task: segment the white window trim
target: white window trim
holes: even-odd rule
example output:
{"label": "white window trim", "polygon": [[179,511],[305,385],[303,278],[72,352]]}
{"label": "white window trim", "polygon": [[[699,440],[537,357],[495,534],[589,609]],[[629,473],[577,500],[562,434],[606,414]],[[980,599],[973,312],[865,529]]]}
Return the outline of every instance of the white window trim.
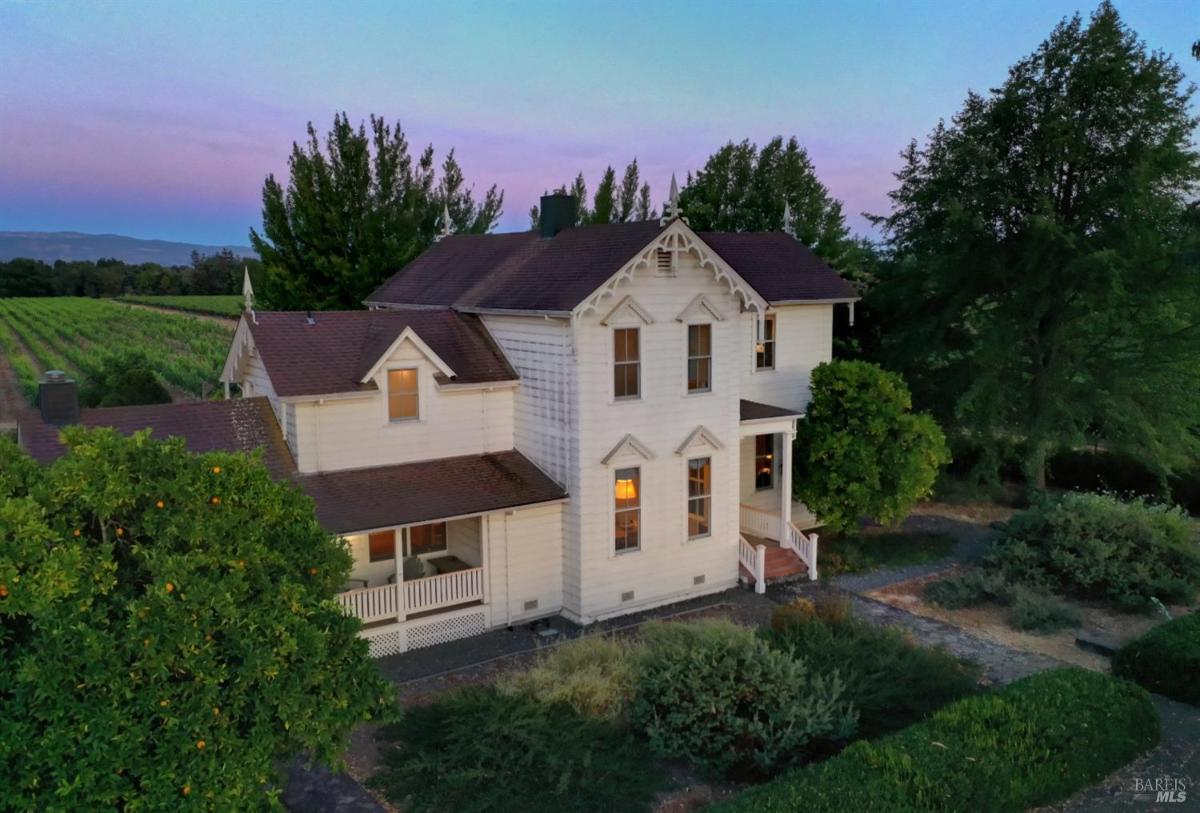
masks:
{"label": "white window trim", "polygon": [[[616,404],[635,402],[643,400],[643,388],[644,380],[642,375],[643,359],[643,339],[640,326],[624,324],[626,325],[617,324],[610,328],[609,344],[610,362],[610,378],[609,382],[610,396],[610,402]],[[637,331],[638,349],[637,374],[637,394],[632,396],[617,396],[615,390],[616,386],[615,373],[618,363],[616,359],[615,337],[617,330],[633,330]]]}
{"label": "white window trim", "polygon": [[[684,471],[684,544],[696,543],[713,538],[715,497],[714,496],[715,464],[713,454],[690,457],[685,460]],[[692,461],[708,459],[709,475],[709,492],[707,496],[709,503],[708,531],[702,535],[691,536],[688,523],[690,516],[690,503],[693,498],[690,497],[690,474]]]}
{"label": "white window trim", "polygon": [[[425,412],[424,393],[425,388],[421,383],[421,367],[417,365],[398,365],[385,368],[382,374],[383,405],[385,425],[390,426],[400,426],[423,423]],[[415,374],[417,403],[417,416],[393,419],[391,416],[390,407],[391,394],[390,389],[390,373],[394,371],[414,370]]]}
{"label": "white window trim", "polygon": [[772,365],[768,367],[759,367],[757,361],[758,354],[757,349],[757,318],[752,320],[751,343],[752,369],[754,373],[774,373],[778,368],[778,353],[779,349],[778,332],[779,327],[777,314],[773,312],[764,315],[763,322],[765,332],[765,325],[768,320],[773,324],[773,332],[771,342],[773,346],[773,354]]}
{"label": "white window trim", "polygon": [[[700,397],[710,395],[715,392],[715,354],[716,338],[712,321],[690,321],[683,326],[683,369],[684,397]],[[709,330],[709,353],[707,357],[709,361],[709,385],[707,389],[692,390],[688,387],[690,354],[689,339],[690,327],[708,326]]]}

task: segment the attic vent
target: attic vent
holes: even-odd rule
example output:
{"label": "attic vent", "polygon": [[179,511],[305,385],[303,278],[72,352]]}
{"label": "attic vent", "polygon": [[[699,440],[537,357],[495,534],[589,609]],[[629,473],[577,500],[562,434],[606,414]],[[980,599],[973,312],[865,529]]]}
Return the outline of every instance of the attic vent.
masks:
{"label": "attic vent", "polygon": [[704,584],[706,580],[706,576],[704,574],[695,576],[694,575],[693,582],[694,585],[700,585]]}
{"label": "attic vent", "polygon": [[528,600],[524,602],[524,611],[530,611],[537,610],[540,602],[536,599],[533,600]]}
{"label": "attic vent", "polygon": [[656,267],[655,272],[657,276],[674,276],[675,272],[674,265],[674,257],[672,252],[662,249],[657,249],[656,254]]}
{"label": "attic vent", "polygon": [[622,592],[621,597],[621,602],[628,602],[633,600],[636,592],[632,591],[628,591]]}

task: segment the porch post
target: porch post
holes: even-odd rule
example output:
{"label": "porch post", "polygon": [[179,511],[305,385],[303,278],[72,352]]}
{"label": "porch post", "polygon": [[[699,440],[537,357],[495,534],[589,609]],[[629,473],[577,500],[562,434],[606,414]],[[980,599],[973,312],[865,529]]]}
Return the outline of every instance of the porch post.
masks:
{"label": "porch post", "polygon": [[486,514],[479,517],[480,527],[480,538],[483,598],[484,605],[490,604],[490,572],[489,568],[490,528],[490,515]]}
{"label": "porch post", "polygon": [[403,564],[405,546],[404,541],[406,530],[398,527],[395,531],[396,537],[396,554],[394,558],[396,569],[396,575],[395,584],[397,592],[396,602],[397,606],[397,622],[404,622],[406,618],[406,593],[404,581]]}
{"label": "porch post", "polygon": [[793,444],[795,433],[794,427],[790,431],[779,433],[780,440],[783,447],[780,454],[782,469],[780,480],[782,494],[781,503],[781,542],[785,541],[788,537],[792,513],[792,466]]}

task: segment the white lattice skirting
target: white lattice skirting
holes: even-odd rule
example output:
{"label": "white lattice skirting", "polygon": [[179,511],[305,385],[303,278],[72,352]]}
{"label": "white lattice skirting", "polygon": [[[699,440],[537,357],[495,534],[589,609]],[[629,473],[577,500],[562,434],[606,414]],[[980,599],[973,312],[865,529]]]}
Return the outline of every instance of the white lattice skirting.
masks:
{"label": "white lattice skirting", "polygon": [[478,607],[429,618],[361,631],[360,635],[368,641],[370,657],[376,658],[399,654],[404,652],[481,634],[488,630],[486,608]]}

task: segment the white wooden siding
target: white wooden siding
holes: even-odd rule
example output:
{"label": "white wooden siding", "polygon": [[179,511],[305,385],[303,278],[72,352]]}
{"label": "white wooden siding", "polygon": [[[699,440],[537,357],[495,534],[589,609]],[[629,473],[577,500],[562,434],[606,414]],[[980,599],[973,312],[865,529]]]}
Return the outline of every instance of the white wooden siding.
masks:
{"label": "white wooden siding", "polygon": [[755,323],[752,314],[744,314],[742,321],[742,397],[754,401],[804,411],[810,398],[810,379],[812,370],[821,363],[832,359],[833,305],[786,305],[774,308],[776,325],[775,369],[758,371],[754,367]]}
{"label": "white wooden siding", "polygon": [[[563,537],[563,505],[559,503],[516,510],[512,512],[496,512],[486,516],[489,553],[485,575],[490,579],[491,623],[495,626],[503,626],[534,618],[558,613],[563,605],[562,571]],[[536,602],[537,606],[526,610],[526,604]]]}

